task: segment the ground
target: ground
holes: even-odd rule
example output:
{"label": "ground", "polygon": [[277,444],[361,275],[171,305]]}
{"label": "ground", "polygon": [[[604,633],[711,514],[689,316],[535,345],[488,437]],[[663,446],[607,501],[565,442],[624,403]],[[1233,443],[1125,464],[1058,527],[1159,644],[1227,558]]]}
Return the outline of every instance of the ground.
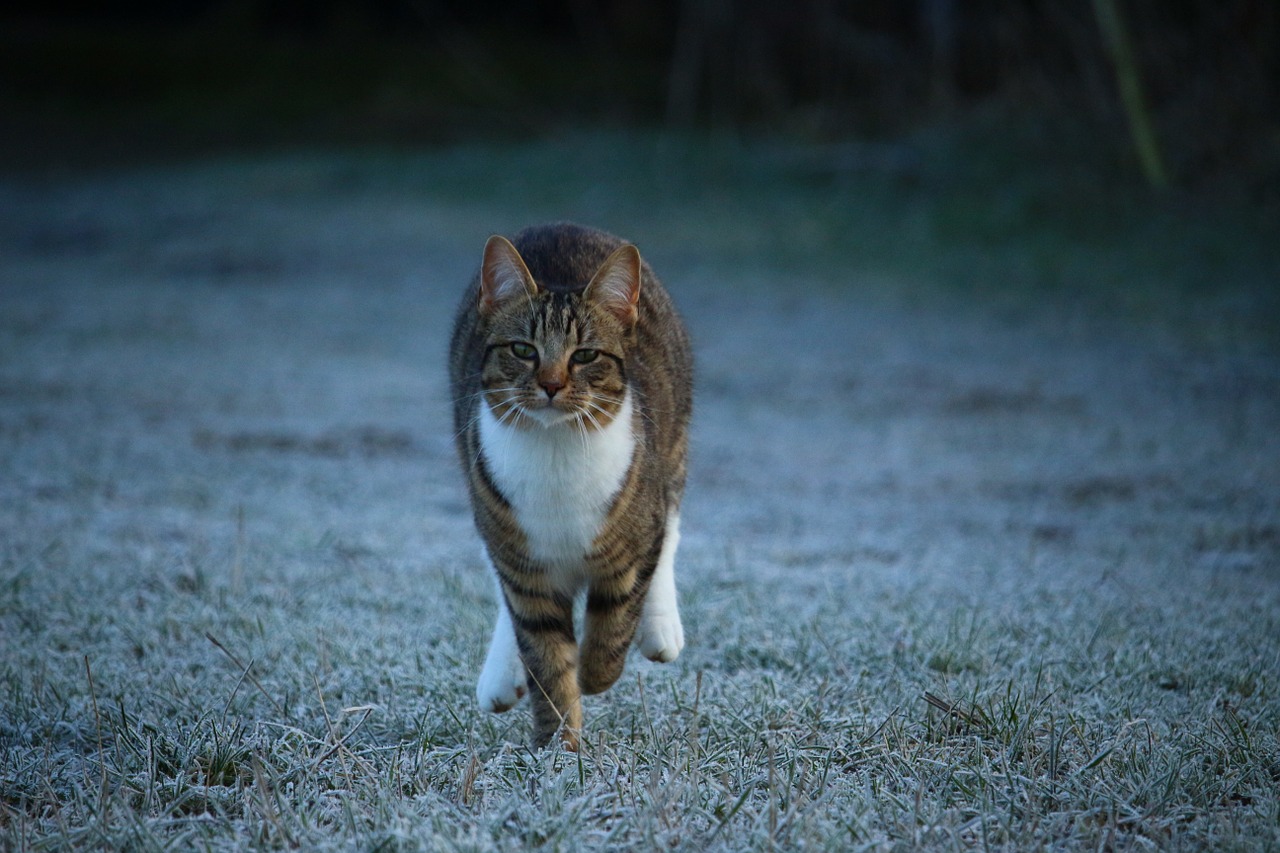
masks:
{"label": "ground", "polygon": [[[676,142],[583,136],[547,146],[262,154],[6,178],[0,185],[0,831],[6,849],[281,846],[402,849],[625,848],[1206,847],[1265,849],[1280,846],[1280,355],[1268,337],[1275,296],[1263,286],[1161,291],[1161,249],[1093,251],[1083,238],[1026,251],[990,238],[1000,219],[1034,215],[996,194],[980,231],[943,244],[961,214],[922,202],[883,212],[858,173],[797,177],[802,190],[744,189],[720,157],[777,165],[773,153],[736,150],[703,161]],[[635,239],[686,315],[699,362],[692,464],[677,571],[688,646],[674,665],[632,659],[620,685],[587,703],[583,753],[527,751],[528,708],[483,715],[472,695],[495,607],[453,455],[444,364],[449,321],[489,234],[564,216]],[[1203,249],[1171,244],[1169,268]]]}

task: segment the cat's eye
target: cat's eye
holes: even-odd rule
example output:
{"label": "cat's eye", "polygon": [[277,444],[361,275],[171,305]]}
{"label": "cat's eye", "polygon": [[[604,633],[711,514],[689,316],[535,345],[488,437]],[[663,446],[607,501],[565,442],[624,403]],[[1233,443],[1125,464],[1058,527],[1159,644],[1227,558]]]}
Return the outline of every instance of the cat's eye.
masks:
{"label": "cat's eye", "polygon": [[599,355],[598,350],[585,348],[574,351],[571,357],[571,361],[576,364],[586,364],[596,360]]}
{"label": "cat's eye", "polygon": [[536,348],[532,345],[524,342],[513,342],[510,346],[513,355],[524,360],[532,359],[536,356],[537,352]]}

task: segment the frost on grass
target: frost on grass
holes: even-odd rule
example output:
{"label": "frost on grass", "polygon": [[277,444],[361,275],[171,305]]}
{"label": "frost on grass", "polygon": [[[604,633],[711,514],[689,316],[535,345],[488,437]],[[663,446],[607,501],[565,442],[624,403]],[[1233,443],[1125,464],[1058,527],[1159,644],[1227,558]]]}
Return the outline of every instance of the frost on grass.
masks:
{"label": "frost on grass", "polygon": [[[726,204],[716,219],[646,184],[557,186],[556,209],[432,195],[464,153],[386,160],[319,157],[213,164],[3,189],[0,343],[0,848],[594,849],[1276,847],[1280,780],[1280,497],[1280,372],[1273,352],[1243,339],[1184,340],[1175,316],[1144,323],[1033,300],[992,309],[919,299],[872,274],[791,273],[783,289],[771,273],[789,262],[766,243],[753,257],[751,204]],[[677,664],[659,667],[634,657],[618,687],[588,701],[582,753],[529,752],[527,708],[493,717],[475,709],[472,690],[495,607],[452,456],[442,364],[448,318],[487,233],[568,214],[635,236],[678,298],[696,338],[701,378],[679,585],[691,641]],[[526,165],[568,156],[591,172],[593,159],[553,148],[485,153]],[[803,210],[809,190],[771,187],[778,205]]]}

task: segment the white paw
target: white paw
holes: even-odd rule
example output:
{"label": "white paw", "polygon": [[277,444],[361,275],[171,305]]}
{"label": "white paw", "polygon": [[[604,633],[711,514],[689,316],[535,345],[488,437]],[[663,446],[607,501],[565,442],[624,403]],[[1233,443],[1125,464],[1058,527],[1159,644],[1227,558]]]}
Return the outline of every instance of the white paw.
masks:
{"label": "white paw", "polygon": [[515,706],[527,693],[525,668],[518,654],[502,660],[495,660],[492,652],[487,659],[478,681],[476,691],[477,700],[482,710],[494,713],[501,713]]}
{"label": "white paw", "polygon": [[684,635],[682,623],[678,611],[660,612],[650,613],[647,607],[638,625],[636,643],[643,655],[650,660],[666,663],[672,662],[677,658],[684,646]]}
{"label": "white paw", "polygon": [[482,710],[498,713],[508,710],[517,704],[527,692],[526,672],[519,651],[513,628],[506,607],[500,605],[492,637],[476,690],[477,700]]}
{"label": "white paw", "polygon": [[674,661],[684,647],[684,632],[679,613],[674,574],[674,558],[680,537],[678,511],[673,510],[668,516],[663,544],[651,584],[647,592],[637,631],[636,644],[644,655],[651,660],[664,663]]}

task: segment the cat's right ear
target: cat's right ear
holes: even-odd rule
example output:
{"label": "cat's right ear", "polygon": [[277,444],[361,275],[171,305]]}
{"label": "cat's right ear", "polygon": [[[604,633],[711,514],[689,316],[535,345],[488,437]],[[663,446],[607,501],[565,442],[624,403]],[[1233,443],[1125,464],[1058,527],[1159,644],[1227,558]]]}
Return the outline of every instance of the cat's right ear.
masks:
{"label": "cat's right ear", "polygon": [[525,263],[512,243],[501,235],[493,235],[487,240],[483,257],[478,308],[482,315],[488,315],[508,300],[519,297],[531,298],[537,294],[537,287]]}

